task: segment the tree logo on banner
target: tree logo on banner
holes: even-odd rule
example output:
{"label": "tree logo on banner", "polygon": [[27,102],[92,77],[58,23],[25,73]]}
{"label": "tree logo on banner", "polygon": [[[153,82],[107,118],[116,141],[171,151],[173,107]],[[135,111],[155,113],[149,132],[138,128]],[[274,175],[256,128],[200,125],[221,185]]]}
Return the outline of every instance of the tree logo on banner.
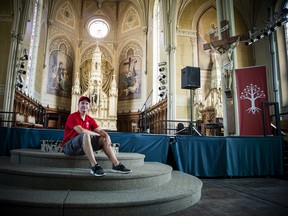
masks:
{"label": "tree logo on banner", "polygon": [[259,112],[260,108],[259,108],[255,105],[255,101],[260,98],[264,98],[266,97],[264,91],[259,87],[258,86],[251,83],[248,87],[247,85],[246,88],[241,92],[240,99],[243,100],[250,100],[251,104],[251,107],[246,110],[248,113],[252,113],[254,115]]}

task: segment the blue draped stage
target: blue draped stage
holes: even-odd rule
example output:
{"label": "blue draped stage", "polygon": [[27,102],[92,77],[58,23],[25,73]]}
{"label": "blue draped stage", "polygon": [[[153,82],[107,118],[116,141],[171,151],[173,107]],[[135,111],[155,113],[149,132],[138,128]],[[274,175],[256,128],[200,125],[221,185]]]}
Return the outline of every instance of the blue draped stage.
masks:
{"label": "blue draped stage", "polygon": [[[174,139],[171,147],[174,159],[180,171],[201,177],[239,176],[283,175],[282,137],[210,137],[183,135],[177,135]],[[145,161],[167,163],[170,140],[170,136],[160,134],[156,135],[152,134],[109,132],[113,143],[120,143],[120,152],[131,152],[140,153],[145,155]],[[62,140],[64,131],[62,130],[45,129],[23,128],[12,128],[0,127],[0,156],[6,156],[10,155],[10,150],[14,149],[33,148],[40,148],[40,140]]]}
{"label": "blue draped stage", "polygon": [[[145,155],[145,161],[167,163],[167,158],[169,146],[170,138],[168,135],[157,135],[149,134],[131,133],[127,133],[109,132],[109,134],[113,143],[120,143],[120,152],[131,152],[140,153]],[[0,147],[0,152],[1,156],[10,155],[10,150],[15,149],[32,148],[37,149],[41,148],[40,144],[40,140],[62,140],[63,138],[64,130],[45,129],[23,128],[12,128],[0,127],[0,138],[2,141]]]}
{"label": "blue draped stage", "polygon": [[234,176],[254,176],[277,175],[283,175],[282,137],[203,137],[179,135],[175,137],[172,145],[175,161],[180,171],[191,174],[196,176],[205,177]]}
{"label": "blue draped stage", "polygon": [[141,153],[145,155],[145,160],[148,161],[153,161],[158,162],[167,163],[167,159],[170,140],[170,136],[166,135],[156,134],[152,134],[130,133],[122,133],[118,132],[116,133],[109,133],[110,136],[113,143],[119,143],[120,145],[120,152],[130,152]]}

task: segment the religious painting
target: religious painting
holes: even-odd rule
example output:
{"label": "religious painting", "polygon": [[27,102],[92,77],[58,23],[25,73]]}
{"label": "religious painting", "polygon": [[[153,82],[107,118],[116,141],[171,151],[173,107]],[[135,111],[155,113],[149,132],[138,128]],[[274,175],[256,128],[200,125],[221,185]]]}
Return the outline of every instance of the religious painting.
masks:
{"label": "religious painting", "polygon": [[47,93],[59,96],[68,97],[66,98],[71,98],[72,80],[73,69],[73,65],[72,60],[70,56],[66,54],[65,49],[65,45],[61,45],[60,50],[55,50],[51,52],[49,62],[48,82],[47,85]]}
{"label": "religious painting", "polygon": [[140,98],[141,96],[141,76],[142,60],[139,56],[135,56],[134,53],[133,49],[129,49],[127,53],[127,58],[121,61],[120,65],[119,74],[119,101],[134,99]]}

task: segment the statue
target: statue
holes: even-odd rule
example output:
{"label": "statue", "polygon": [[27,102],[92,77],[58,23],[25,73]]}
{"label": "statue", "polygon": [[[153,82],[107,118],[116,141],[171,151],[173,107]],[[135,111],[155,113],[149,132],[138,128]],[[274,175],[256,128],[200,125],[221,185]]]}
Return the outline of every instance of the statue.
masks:
{"label": "statue", "polygon": [[227,51],[224,48],[220,47],[216,49],[210,42],[210,45],[211,49],[217,53],[221,55],[222,59],[222,67],[224,70],[223,74],[224,76],[225,92],[231,92],[232,90],[232,77],[234,68],[233,55],[232,57],[234,49],[236,48],[239,43],[240,39],[240,37],[239,36],[237,40],[232,46],[231,45]]}

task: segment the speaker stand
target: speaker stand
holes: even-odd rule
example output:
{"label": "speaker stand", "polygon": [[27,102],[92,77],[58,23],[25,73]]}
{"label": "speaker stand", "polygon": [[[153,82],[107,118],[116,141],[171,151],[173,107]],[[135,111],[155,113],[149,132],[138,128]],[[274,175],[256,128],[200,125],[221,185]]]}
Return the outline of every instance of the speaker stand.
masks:
{"label": "speaker stand", "polygon": [[[198,136],[202,136],[202,134],[192,125],[190,129],[191,131],[191,135],[195,134],[196,133]],[[192,132],[196,132],[194,133]]]}
{"label": "speaker stand", "polygon": [[193,89],[190,89],[190,115],[191,125],[193,121]]}
{"label": "speaker stand", "polygon": [[190,89],[190,123],[189,127],[190,131],[190,134],[193,135],[193,131],[194,133],[195,131],[198,136],[202,136],[202,134],[194,127],[193,122],[193,90],[195,89]]}

